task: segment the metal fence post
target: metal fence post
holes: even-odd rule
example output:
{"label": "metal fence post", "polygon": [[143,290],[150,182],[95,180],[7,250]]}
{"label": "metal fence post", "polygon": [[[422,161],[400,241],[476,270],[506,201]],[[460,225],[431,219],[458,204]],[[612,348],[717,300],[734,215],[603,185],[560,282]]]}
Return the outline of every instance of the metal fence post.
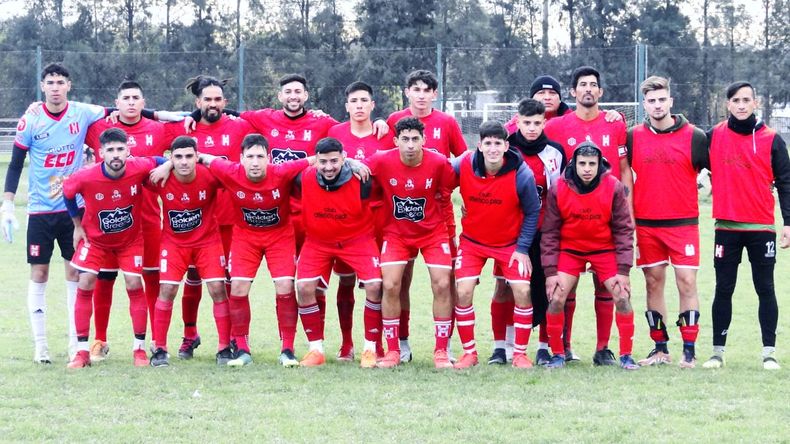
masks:
{"label": "metal fence post", "polygon": [[445,108],[444,91],[443,84],[444,86],[444,75],[442,61],[442,44],[438,42],[436,49],[436,69],[438,84],[438,100],[440,104],[442,112]]}
{"label": "metal fence post", "polygon": [[646,45],[640,44],[635,45],[635,61],[634,65],[635,69],[634,88],[634,101],[637,102],[636,109],[636,122],[639,123],[645,119],[644,109],[641,105],[643,97],[640,86],[641,82],[646,79],[647,65],[647,49]]}
{"label": "metal fence post", "polygon": [[242,41],[237,49],[238,59],[238,105],[239,111],[245,111],[244,92],[245,87],[244,80],[244,70],[245,42]]}
{"label": "metal fence post", "polygon": [[39,86],[39,76],[42,70],[42,51],[41,46],[36,46],[36,71],[34,74],[34,89],[36,92],[36,102],[42,102],[42,92]]}

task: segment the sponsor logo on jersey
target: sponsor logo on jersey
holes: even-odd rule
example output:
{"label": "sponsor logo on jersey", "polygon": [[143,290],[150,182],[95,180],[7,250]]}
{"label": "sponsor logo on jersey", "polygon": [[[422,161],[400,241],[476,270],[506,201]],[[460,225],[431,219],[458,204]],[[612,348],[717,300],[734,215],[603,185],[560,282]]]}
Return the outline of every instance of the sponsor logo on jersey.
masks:
{"label": "sponsor logo on jersey", "polygon": [[567,142],[569,146],[575,146],[577,142],[575,138],[572,137],[568,139]]}
{"label": "sponsor logo on jersey", "polygon": [[441,128],[434,128],[433,131],[433,138],[436,139],[441,139]]}
{"label": "sponsor logo on jersey", "polygon": [[281,149],[283,148],[276,148],[271,150],[272,164],[281,164],[285,162],[303,159],[307,157],[307,153],[304,151],[291,150],[290,148]]}
{"label": "sponsor logo on jersey", "polygon": [[263,201],[263,198],[261,194],[257,192],[255,192],[253,197],[253,201],[259,202]]}
{"label": "sponsor logo on jersey", "polygon": [[68,125],[69,131],[70,134],[74,135],[79,134],[80,130],[79,122],[73,122]]}
{"label": "sponsor logo on jersey", "polygon": [[113,201],[117,201],[121,199],[122,197],[120,191],[116,189],[117,190],[113,190],[111,198]]}
{"label": "sponsor logo on jersey", "polygon": [[363,149],[361,148],[357,148],[356,154],[354,157],[355,159],[360,160],[364,160],[365,158],[365,153]]}
{"label": "sponsor logo on jersey", "polygon": [[242,208],[242,211],[245,222],[251,227],[262,228],[274,226],[280,224],[279,208],[275,208],[267,210],[261,209],[252,209]]}
{"label": "sponsor logo on jersey", "polygon": [[135,137],[132,135],[128,135],[127,138],[127,145],[130,147],[136,147],[137,145],[137,143]]}
{"label": "sponsor logo on jersey", "polygon": [[427,199],[425,198],[413,198],[409,197],[403,198],[393,195],[393,215],[396,220],[408,220],[416,223],[425,219],[425,207]]}
{"label": "sponsor logo on jersey", "polygon": [[398,182],[395,178],[390,178],[389,183],[392,186],[397,186]]}
{"label": "sponsor logo on jersey", "polygon": [[132,213],[133,205],[122,208],[116,208],[112,210],[103,210],[98,212],[99,225],[102,232],[106,234],[120,233],[132,227],[134,221]]}
{"label": "sponsor logo on jersey", "polygon": [[410,178],[408,178],[404,186],[406,190],[407,189],[414,189],[414,184],[412,179]]}
{"label": "sponsor logo on jersey", "polygon": [[246,194],[242,191],[237,191],[236,194],[239,199],[244,199],[246,198]]}
{"label": "sponsor logo on jersey", "polygon": [[193,210],[168,210],[168,218],[171,228],[174,233],[183,233],[191,231],[201,226],[202,222],[202,209],[197,209]]}
{"label": "sponsor logo on jersey", "polygon": [[303,135],[303,141],[311,141],[312,139],[312,131],[310,130],[304,130]]}
{"label": "sponsor logo on jersey", "polygon": [[43,132],[45,133],[41,133],[34,136],[34,140],[38,141],[43,140],[49,137],[49,133],[47,132]]}
{"label": "sponsor logo on jersey", "polygon": [[29,250],[29,255],[32,257],[36,257],[40,256],[40,245],[36,244],[31,244]]}
{"label": "sponsor logo on jersey", "polygon": [[95,198],[95,200],[100,201],[104,199],[104,195],[101,193],[96,193]]}
{"label": "sponsor logo on jersey", "polygon": [[212,137],[211,136],[207,136],[204,142],[204,147],[212,147],[214,146],[214,142]]}
{"label": "sponsor logo on jersey", "polygon": [[293,131],[294,130],[287,130],[287,132],[285,136],[285,139],[288,141],[295,140],[295,135]]}
{"label": "sponsor logo on jersey", "polygon": [[174,200],[174,195],[171,193],[167,193],[166,196],[165,196],[168,201],[170,201]]}
{"label": "sponsor logo on jersey", "polygon": [[276,129],[272,129],[270,133],[272,137],[278,137],[279,135],[279,131]]}

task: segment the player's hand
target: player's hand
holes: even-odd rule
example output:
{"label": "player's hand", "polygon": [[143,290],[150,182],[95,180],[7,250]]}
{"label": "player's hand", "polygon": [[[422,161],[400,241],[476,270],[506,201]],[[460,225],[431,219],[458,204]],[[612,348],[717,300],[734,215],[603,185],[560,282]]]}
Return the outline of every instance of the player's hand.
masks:
{"label": "player's hand", "polygon": [[120,113],[117,109],[108,114],[104,119],[106,123],[113,124],[113,125],[118,123],[119,119]]}
{"label": "player's hand", "polygon": [[373,134],[376,135],[378,140],[380,140],[389,133],[389,125],[387,125],[386,121],[382,120],[383,119],[379,119],[373,122]]}
{"label": "player's hand", "polygon": [[4,240],[9,243],[13,243],[14,231],[19,230],[19,224],[15,214],[14,202],[10,200],[4,200],[0,209],[0,223],[2,226],[2,232]]}
{"label": "player's hand", "polygon": [[214,156],[209,154],[203,153],[199,153],[198,158],[198,162],[206,166],[208,166],[219,156]]}
{"label": "player's hand", "polygon": [[318,109],[312,109],[307,112],[314,117],[319,118],[325,117],[329,117],[329,114],[328,114],[322,110]]}
{"label": "player's hand", "polygon": [[789,247],[790,247],[790,226],[783,226],[782,231],[782,233],[780,241],[780,248],[785,249]]}
{"label": "player's hand", "polygon": [[365,182],[369,179],[371,175],[371,171],[368,166],[359,161],[355,159],[346,159],[350,167],[352,172],[360,181]]}
{"label": "player's hand", "polygon": [[172,161],[169,160],[164,163],[151,170],[149,173],[149,181],[155,185],[159,185],[163,188],[172,170]]}
{"label": "player's hand", "polygon": [[155,111],[155,118],[160,121],[167,122],[176,122],[184,120],[184,116],[181,112],[165,111]]}
{"label": "player's hand", "polygon": [[509,261],[508,267],[511,268],[515,263],[518,269],[519,277],[526,278],[531,275],[532,269],[531,262],[529,258],[526,254],[514,251]]}
{"label": "player's hand", "polygon": [[607,110],[605,113],[605,121],[610,123],[612,122],[619,121],[623,120],[623,117],[621,113],[615,110]]}
{"label": "player's hand", "polygon": [[615,291],[625,292],[626,296],[630,299],[631,295],[630,279],[629,276],[617,274],[614,279],[613,287]]}
{"label": "player's hand", "polygon": [[560,280],[558,275],[546,277],[546,293],[548,301],[551,301],[557,293],[562,291],[563,289],[560,284]]}
{"label": "player's hand", "polygon": [[83,227],[80,225],[75,225],[73,232],[73,246],[76,251],[81,240],[84,246],[89,247],[90,245],[89,241]]}
{"label": "player's hand", "polygon": [[25,114],[29,114],[33,116],[37,116],[40,115],[42,102],[38,101],[30,104],[27,109],[26,108]]}
{"label": "player's hand", "polygon": [[186,134],[190,134],[195,128],[196,123],[194,119],[190,116],[186,116],[183,121],[184,129]]}

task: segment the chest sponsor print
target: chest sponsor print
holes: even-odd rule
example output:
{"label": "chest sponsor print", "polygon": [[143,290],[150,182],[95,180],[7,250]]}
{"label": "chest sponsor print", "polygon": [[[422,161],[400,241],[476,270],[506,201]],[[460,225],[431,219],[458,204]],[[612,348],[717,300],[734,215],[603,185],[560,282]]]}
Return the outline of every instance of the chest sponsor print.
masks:
{"label": "chest sponsor print", "polygon": [[245,222],[251,227],[264,228],[278,225],[280,223],[279,208],[275,208],[267,210],[261,209],[252,209],[242,208],[242,211]]}
{"label": "chest sponsor print", "polygon": [[174,233],[182,233],[191,231],[201,226],[203,217],[202,214],[202,209],[197,209],[193,210],[168,210],[168,218],[171,228]]}
{"label": "chest sponsor print", "polygon": [[290,161],[293,161],[306,158],[308,154],[304,151],[292,150],[289,148],[284,149],[280,148],[275,148],[271,150],[272,164],[279,164]]}
{"label": "chest sponsor print", "polygon": [[133,206],[131,205],[123,208],[116,208],[112,210],[101,210],[98,214],[99,223],[101,231],[106,234],[120,233],[132,227],[134,221],[132,213]]}
{"label": "chest sponsor print", "polygon": [[393,195],[393,215],[396,220],[408,220],[416,223],[425,219],[425,207],[427,200],[426,198],[412,198],[410,197],[402,198]]}

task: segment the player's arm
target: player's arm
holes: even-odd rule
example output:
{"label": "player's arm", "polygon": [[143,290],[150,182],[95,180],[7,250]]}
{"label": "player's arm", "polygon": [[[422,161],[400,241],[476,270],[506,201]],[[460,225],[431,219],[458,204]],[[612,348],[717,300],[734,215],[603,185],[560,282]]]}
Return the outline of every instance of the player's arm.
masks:
{"label": "player's arm", "polygon": [[692,164],[696,171],[700,172],[704,169],[710,169],[710,162],[708,138],[705,132],[700,129],[695,127],[692,135],[691,146],[691,154]]}
{"label": "player's arm", "polygon": [[[364,183],[369,181],[371,175],[371,171],[369,167],[364,163],[354,159],[347,158],[346,162],[349,166],[354,176]],[[311,164],[315,163],[314,159]]]}
{"label": "player's arm", "polygon": [[18,130],[12,152],[12,156],[7,171],[4,189],[3,203],[0,207],[0,224],[4,240],[9,243],[13,242],[13,232],[19,228],[19,224],[15,214],[14,200],[23,169],[26,156],[28,143],[25,143],[29,135],[26,124],[20,123],[19,127],[23,127],[22,131]]}
{"label": "player's arm", "polygon": [[[627,208],[629,210],[629,214],[633,214],[633,171],[631,168],[627,152],[626,152],[624,156],[619,157],[620,177],[620,181],[624,186],[626,190]],[[618,149],[621,149],[627,151],[626,145],[624,145]]]}
{"label": "player's arm", "polygon": [[544,215],[543,224],[541,230],[541,241],[540,245],[541,253],[541,262],[546,278],[546,293],[550,301],[556,291],[560,290],[557,267],[559,258],[560,246],[560,231],[562,224],[562,220],[557,203],[557,188],[556,183],[550,187],[544,202]]}
{"label": "player's arm", "polygon": [[540,206],[540,200],[534,177],[529,168],[523,162],[516,173],[516,186],[521,210],[523,214],[523,218],[519,235],[517,241],[516,250],[510,260],[511,264],[516,259],[521,265],[519,271],[523,270],[527,273],[521,273],[524,277],[531,272],[531,262],[528,256],[529,249],[534,239],[537,228]]}
{"label": "player's arm", "polygon": [[291,195],[296,198],[301,198],[302,192],[302,178],[303,172],[299,172],[296,176],[293,181],[291,189]]}
{"label": "player's arm", "polygon": [[170,174],[173,167],[172,161],[163,157],[156,156],[152,159],[154,159],[156,163],[156,167],[152,169],[149,173],[148,181],[154,185],[161,185],[163,188]]}
{"label": "player's arm", "polygon": [[612,217],[610,223],[615,246],[615,252],[618,269],[618,274],[628,276],[633,263],[634,226],[627,200],[625,187],[619,183],[616,185],[612,203]]}
{"label": "player's arm", "polygon": [[73,222],[74,227],[73,234],[73,245],[75,250],[80,241],[84,241],[86,247],[89,243],[88,239],[82,224],[82,214],[77,202],[77,195],[80,191],[80,177],[76,176],[72,176],[65,181],[63,185],[63,197],[66,209]]}
{"label": "player's arm", "polygon": [[777,190],[778,198],[783,221],[783,225],[780,243],[780,248],[788,248],[790,245],[790,158],[788,154],[785,142],[779,134],[775,134],[771,149],[771,163],[774,176],[774,183]]}
{"label": "player's arm", "polygon": [[459,125],[455,119],[451,118],[450,121],[451,122],[450,129],[450,151],[455,157],[459,157],[469,150],[468,149],[462,132]]}

